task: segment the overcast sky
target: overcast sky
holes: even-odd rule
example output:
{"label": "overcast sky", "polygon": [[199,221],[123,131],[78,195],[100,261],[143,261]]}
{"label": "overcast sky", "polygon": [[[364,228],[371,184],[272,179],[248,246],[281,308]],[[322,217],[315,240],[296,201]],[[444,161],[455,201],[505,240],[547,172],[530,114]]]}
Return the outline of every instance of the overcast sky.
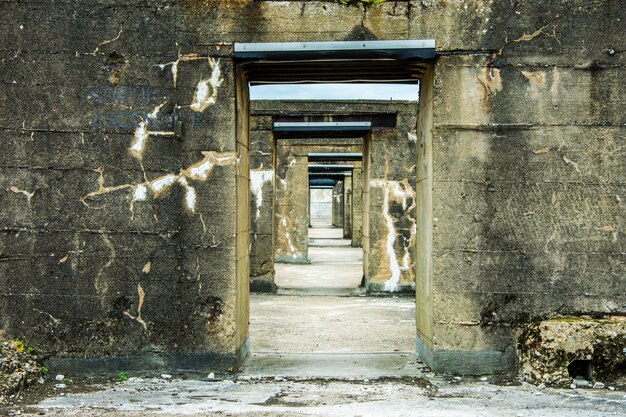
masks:
{"label": "overcast sky", "polygon": [[419,84],[343,84],[282,84],[260,85],[251,86],[250,91],[250,100],[259,100],[288,99],[299,100],[337,100],[344,99],[377,100],[402,100],[417,101],[419,94]]}

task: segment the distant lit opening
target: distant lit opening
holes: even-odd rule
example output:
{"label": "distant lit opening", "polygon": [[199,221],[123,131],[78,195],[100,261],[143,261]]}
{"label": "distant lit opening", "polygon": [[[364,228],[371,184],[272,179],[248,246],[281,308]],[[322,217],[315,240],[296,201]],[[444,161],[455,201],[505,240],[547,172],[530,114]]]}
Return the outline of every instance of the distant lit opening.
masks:
{"label": "distant lit opening", "polygon": [[263,84],[250,86],[250,100],[385,100],[408,101],[418,101],[419,95],[419,83],[412,84],[404,83],[336,83],[310,84]]}

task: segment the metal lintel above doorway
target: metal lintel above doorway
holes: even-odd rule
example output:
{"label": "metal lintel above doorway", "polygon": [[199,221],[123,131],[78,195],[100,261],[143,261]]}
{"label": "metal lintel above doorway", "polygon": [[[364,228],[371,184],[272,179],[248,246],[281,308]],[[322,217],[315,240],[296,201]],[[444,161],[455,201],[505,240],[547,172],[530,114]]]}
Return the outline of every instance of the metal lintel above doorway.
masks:
{"label": "metal lintel above doorway", "polygon": [[316,162],[339,161],[362,161],[362,153],[308,153],[308,162]]}
{"label": "metal lintel above doorway", "polygon": [[346,41],[332,42],[247,43],[234,43],[234,54],[239,66],[245,69],[246,78],[251,85],[263,84],[300,83],[371,83],[376,82],[417,83],[435,57],[435,40],[423,40]]}
{"label": "metal lintel above doorway", "polygon": [[314,187],[326,187],[333,188],[336,184],[338,180],[333,178],[315,178],[309,180],[309,187],[313,188]]}
{"label": "metal lintel above doorway", "polygon": [[350,165],[346,164],[338,165],[316,164],[308,164],[308,172],[328,172],[351,171],[354,169],[354,165]]}
{"label": "metal lintel above doorway", "polygon": [[346,41],[324,42],[296,42],[274,43],[234,43],[234,58],[261,60],[259,59],[271,60],[318,59],[394,59],[398,60],[417,59],[433,59],[435,55],[435,40],[430,39],[426,40],[393,40],[371,41]]}
{"label": "metal lintel above doorway", "polygon": [[367,121],[368,122],[273,122],[273,132],[304,132],[314,134],[312,133],[325,132],[369,132],[371,129],[371,122]]}

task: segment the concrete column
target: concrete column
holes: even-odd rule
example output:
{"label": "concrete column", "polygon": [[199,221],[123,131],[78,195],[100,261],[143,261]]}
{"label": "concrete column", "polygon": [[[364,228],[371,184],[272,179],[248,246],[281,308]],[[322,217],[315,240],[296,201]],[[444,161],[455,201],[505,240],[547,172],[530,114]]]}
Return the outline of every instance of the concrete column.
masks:
{"label": "concrete column", "polygon": [[343,198],[344,203],[343,218],[343,237],[347,239],[351,239],[352,235],[352,195],[353,191],[352,182],[352,178],[353,177],[349,176],[344,177]]}
{"label": "concrete column", "polygon": [[250,290],[256,292],[270,292],[275,290],[274,281],[274,240],[273,233],[274,227],[273,223],[274,217],[274,163],[273,159],[274,145],[274,137],[271,130],[272,124],[272,116],[257,116],[251,117],[250,136],[250,193],[249,210],[250,232]]}
{"label": "concrete column", "polygon": [[360,162],[355,162],[352,177],[352,247],[361,247],[362,245],[363,200],[362,191],[362,170]]}
{"label": "concrete column", "polygon": [[415,135],[412,131],[416,124],[416,116],[414,111],[410,114],[399,114],[397,129],[373,132],[370,147],[370,172],[369,239],[368,288],[373,291],[394,292],[413,292],[415,287],[416,213],[415,178],[416,174],[415,161],[416,146]]}
{"label": "concrete column", "polygon": [[292,155],[287,145],[278,145],[277,150],[277,173],[275,217],[275,261],[289,263],[308,263],[308,203],[309,198],[308,179],[308,160],[307,156]]}
{"label": "concrete column", "polygon": [[333,190],[333,223],[332,223],[334,227],[343,227],[343,181],[338,181],[335,186]]}

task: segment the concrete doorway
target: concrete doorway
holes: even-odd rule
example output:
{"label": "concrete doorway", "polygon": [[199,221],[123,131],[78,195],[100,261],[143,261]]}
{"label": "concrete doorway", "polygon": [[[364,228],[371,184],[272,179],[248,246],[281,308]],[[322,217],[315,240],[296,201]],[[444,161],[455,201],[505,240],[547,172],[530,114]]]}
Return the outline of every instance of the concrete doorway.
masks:
{"label": "concrete doorway", "polygon": [[[398,305],[407,300],[392,297],[373,299],[363,297],[355,298],[315,294],[320,289],[319,278],[313,292],[290,297],[283,295],[252,295],[252,308],[265,304],[266,314],[252,314],[250,330],[253,357],[244,370],[250,374],[257,373],[261,370],[274,374],[289,367],[286,361],[277,359],[290,354],[290,360],[295,361],[298,374],[306,373],[302,364],[323,361],[322,357],[310,358],[310,354],[332,355],[334,363],[343,359],[333,355],[351,353],[353,358],[355,353],[363,354],[364,362],[382,364],[388,373],[392,367],[397,371],[414,375],[418,366],[414,357],[415,320],[415,303],[412,299],[399,308],[404,310],[405,316],[398,314]],[[248,150],[243,147],[246,143],[249,120],[243,120],[249,109],[247,99],[247,83],[259,75],[261,79],[275,75],[283,76],[286,70],[293,77],[298,72],[279,62],[273,62],[276,66],[269,69],[263,64],[256,68],[252,65],[238,68],[238,112],[241,116],[238,121],[240,136],[243,140],[238,140],[244,159]],[[340,235],[333,236],[333,230],[320,224],[310,229],[311,239],[307,238],[307,242],[312,248],[319,249],[320,260],[331,263],[337,261],[334,253],[324,253],[324,248],[350,248]],[[346,332],[347,327],[357,328],[368,303],[377,308],[377,320],[383,329],[381,335],[395,335],[396,339],[377,337],[380,344],[374,343],[367,336],[376,325],[365,321],[365,325],[353,332]],[[397,336],[405,332],[394,332],[390,326],[409,323],[410,330],[408,339],[400,342]],[[390,352],[403,352],[396,355],[400,362],[391,365],[383,359],[374,360],[366,355],[394,355]],[[290,282],[285,281],[282,285],[296,292],[302,292],[306,278],[295,285],[292,277]],[[395,309],[386,323],[380,310],[393,305]],[[351,335],[359,335],[364,344],[360,344],[358,340],[349,340]],[[337,323],[335,334],[332,330],[332,322]],[[298,273],[302,272],[302,265],[296,265]],[[316,335],[317,326],[325,330]],[[301,329],[297,327],[304,322],[307,326]],[[276,317],[287,317],[281,323]],[[367,220],[364,220],[364,230],[367,230]],[[245,191],[245,185],[241,184],[240,191]],[[354,67],[349,72],[358,72]],[[279,297],[270,301],[269,297]],[[324,303],[316,298],[324,298]],[[406,189],[399,187],[401,193]],[[243,293],[243,299],[249,294]],[[365,241],[363,246],[369,248]],[[306,266],[316,266],[312,263]]]}

